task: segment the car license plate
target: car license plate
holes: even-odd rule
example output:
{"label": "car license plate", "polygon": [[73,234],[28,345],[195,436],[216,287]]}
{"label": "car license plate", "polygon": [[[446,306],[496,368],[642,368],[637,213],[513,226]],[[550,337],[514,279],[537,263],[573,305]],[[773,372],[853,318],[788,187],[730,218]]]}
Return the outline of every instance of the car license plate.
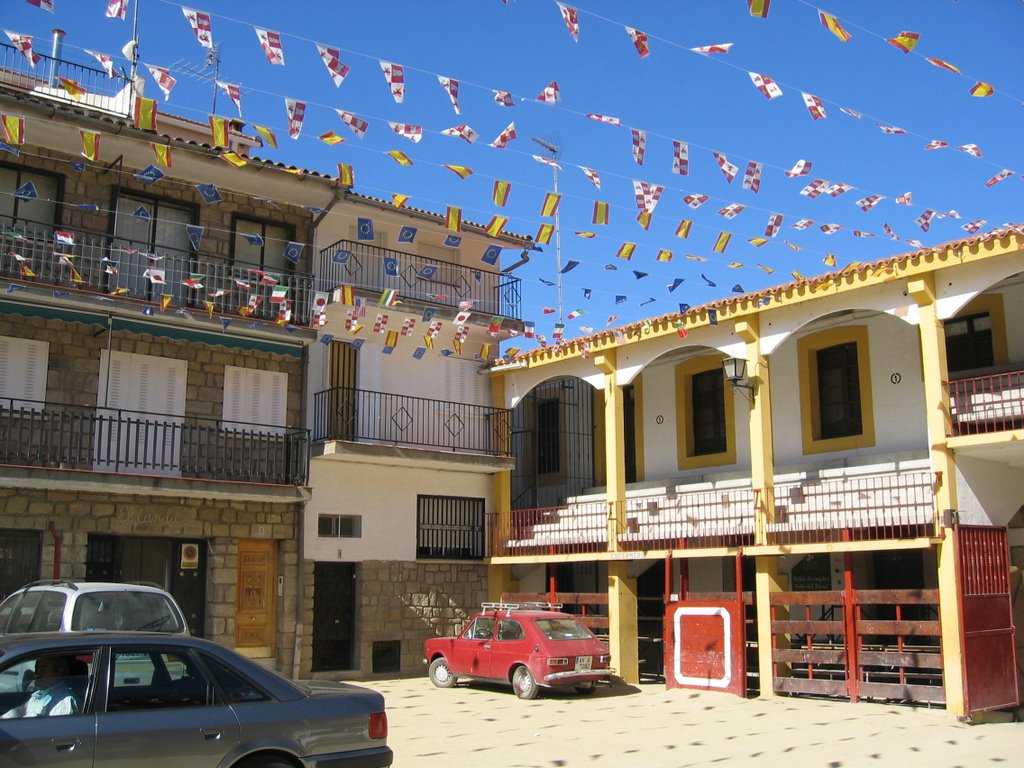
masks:
{"label": "car license plate", "polygon": [[592,656],[578,656],[576,659],[575,670],[578,672],[588,671],[592,669]]}

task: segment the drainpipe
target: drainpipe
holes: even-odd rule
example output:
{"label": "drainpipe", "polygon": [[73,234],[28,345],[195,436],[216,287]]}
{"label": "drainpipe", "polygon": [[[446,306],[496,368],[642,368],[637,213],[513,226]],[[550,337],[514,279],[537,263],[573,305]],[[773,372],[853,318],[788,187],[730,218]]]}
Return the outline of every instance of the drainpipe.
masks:
{"label": "drainpipe", "polygon": [[52,47],[50,76],[47,84],[51,87],[56,86],[62,51],[62,45],[65,31],[57,28],[52,30]]}
{"label": "drainpipe", "polygon": [[55,580],[60,579],[62,550],[62,544],[63,536],[57,529],[54,521],[49,521],[47,527],[54,540],[54,559],[52,573],[52,578]]}

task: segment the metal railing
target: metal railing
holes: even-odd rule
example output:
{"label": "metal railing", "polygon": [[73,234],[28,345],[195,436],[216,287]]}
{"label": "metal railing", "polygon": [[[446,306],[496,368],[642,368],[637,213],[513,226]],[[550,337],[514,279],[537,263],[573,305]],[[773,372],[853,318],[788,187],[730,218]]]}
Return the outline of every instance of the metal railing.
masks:
{"label": "metal railing", "polygon": [[332,290],[341,285],[351,285],[358,289],[373,291],[393,289],[402,297],[444,306],[457,306],[463,301],[474,300],[473,309],[480,313],[519,319],[521,309],[521,295],[519,278],[356,241],[341,240],[321,250],[317,285],[319,290]]}
{"label": "metal railing", "polygon": [[[279,321],[283,302],[272,301],[274,288],[286,288],[285,301],[290,302],[292,325],[310,324],[313,299],[313,278],[309,274],[286,272],[270,274],[249,263],[203,260],[200,254],[164,247],[151,252],[149,244],[89,231],[55,227],[23,220],[12,221],[0,219],[0,276],[68,291],[88,291],[160,304],[163,296],[171,296],[170,308],[191,308],[207,311],[206,302],[212,302],[215,313],[242,314],[253,320]],[[202,276],[196,288],[186,282],[194,275]],[[57,232],[70,234],[70,239]]]}
{"label": "metal railing", "polygon": [[933,500],[933,474],[924,471],[884,475],[780,483],[774,487],[774,516],[758,527],[756,508],[766,490],[747,487],[688,491],[614,501],[573,502],[546,508],[513,510],[506,515],[491,513],[490,524],[493,556],[583,554],[609,552],[609,527],[613,532],[617,552],[683,549],[735,548],[763,543],[773,545],[813,544],[871,540],[891,540],[933,536],[938,532]]}
{"label": "metal railing", "polygon": [[1014,370],[989,375],[966,378],[945,382],[949,397],[950,408],[951,436],[986,434],[1024,428],[1024,370]]}
{"label": "metal railing", "polygon": [[812,480],[777,484],[774,488],[774,518],[766,522],[766,543],[784,545],[850,541],[903,539],[937,535],[937,525],[934,506],[933,475],[929,472],[907,472],[895,474]]}
{"label": "metal railing", "polygon": [[420,447],[497,456],[509,456],[510,411],[505,409],[343,387],[320,391],[314,395],[313,441],[335,440]]}
{"label": "metal railing", "polygon": [[308,431],[263,425],[240,424],[190,416],[144,413],[120,409],[71,405],[37,401],[0,399],[0,464],[33,467],[283,485],[304,485],[307,479],[308,457]]}
{"label": "metal railing", "polygon": [[[128,79],[118,72],[112,79],[103,69],[54,58],[34,49],[38,59],[33,66],[17,48],[6,41],[0,45],[0,83],[21,90],[51,99],[104,110],[127,116],[131,114],[133,106]],[[59,82],[57,78],[65,78],[76,83],[84,92],[76,101]],[[41,43],[42,39],[36,38],[33,43]]]}

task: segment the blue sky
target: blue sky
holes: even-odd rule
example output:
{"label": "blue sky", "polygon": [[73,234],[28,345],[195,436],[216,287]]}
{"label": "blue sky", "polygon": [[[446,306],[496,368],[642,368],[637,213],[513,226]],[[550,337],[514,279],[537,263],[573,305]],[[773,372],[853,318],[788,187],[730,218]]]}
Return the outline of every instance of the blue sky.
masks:
{"label": "blue sky", "polygon": [[[221,46],[221,80],[242,86],[242,119],[274,129],[280,148],[260,150],[260,156],[332,175],[340,161],[355,167],[357,192],[389,199],[392,193],[410,195],[410,205],[442,213],[447,205],[462,207],[464,219],[486,224],[496,213],[509,217],[507,231],[532,236],[544,222],[540,205],[552,185],[552,168],[534,161],[536,136],[559,146],[561,264],[579,263],[562,276],[562,313],[583,312],[565,324],[568,337],[632,321],[752,290],[831,270],[822,260],[833,253],[838,267],[914,250],[911,239],[929,245],[965,237],[964,223],[984,219],[983,231],[1024,218],[1024,60],[1019,51],[1024,4],[1015,0],[826,0],[821,6],[798,0],[772,0],[767,19],[751,18],[745,0],[682,0],[633,3],[593,0],[564,3],[578,11],[579,41],[572,40],[554,0],[418,0],[307,2],[199,0],[186,6],[211,14],[213,39]],[[206,58],[177,2],[132,0],[127,22],[105,18],[107,0],[55,0],[52,14],[19,0],[4,0],[3,29],[34,36],[36,49],[48,54],[54,25],[67,31],[64,58],[92,63],[84,48],[120,56],[138,4],[141,62],[170,68],[178,81],[167,103],[151,81],[146,94],[160,99],[161,109],[206,122],[214,88],[179,71]],[[524,282],[523,316],[549,336],[559,308],[554,241],[515,272]],[[647,231],[638,224],[633,181],[664,187]],[[316,42],[339,48],[350,73],[336,88],[317,54]],[[286,66],[271,66],[262,52],[253,27],[275,30],[282,36]],[[305,124],[298,141],[287,137],[285,97],[308,102]],[[396,104],[380,71],[382,59],[405,67],[405,99]],[[844,195],[809,198],[799,192],[815,179],[852,186]],[[338,119],[335,109],[349,110],[370,124],[361,141]],[[689,174],[672,173],[672,140],[689,145]],[[764,164],[759,193],[742,188],[743,171],[751,161]],[[423,140],[415,144],[392,132],[387,121],[422,125]],[[461,116],[455,114],[437,76],[459,79]],[[751,83],[750,72],[770,76],[783,95],[769,100]],[[907,30],[920,34],[918,46],[906,55],[885,40]],[[819,22],[818,9],[834,15],[852,38],[843,43]],[[752,246],[773,214],[783,214],[781,230],[762,247]],[[439,132],[466,123],[480,136],[473,145]],[[647,133],[644,163],[634,162],[630,127]],[[510,202],[502,209],[491,199],[495,179],[511,182]],[[650,55],[640,58],[625,27],[647,33]],[[800,93],[818,96],[828,117],[813,120]],[[562,99],[553,106],[535,100],[550,82],[557,81]],[[518,136],[502,150],[488,145],[513,121]],[[717,150],[740,170],[730,184],[711,153]],[[610,224],[592,223],[594,201],[609,203]],[[791,179],[784,174],[801,158],[812,162],[811,174]],[[926,210],[960,215],[935,217],[926,233],[914,221]],[[699,55],[690,48],[732,43],[725,55]],[[992,84],[995,94],[982,99],[969,93],[978,80]],[[514,94],[515,107],[500,107],[493,99],[496,88]],[[347,140],[330,147],[316,138],[330,129]],[[885,197],[866,213],[855,202],[870,194]],[[720,231],[733,235],[724,254],[712,251]],[[474,174],[462,181],[443,164],[468,166]],[[730,221],[718,213],[732,203],[746,208]],[[401,167],[385,153],[398,149],[414,163]],[[232,117],[234,108],[221,93],[216,113]],[[1016,173],[989,188],[984,183],[1005,168]],[[710,199],[695,210],[682,197],[703,194]],[[926,56],[953,64],[961,75],[931,65]],[[629,261],[616,256],[625,242],[637,244]],[[687,239],[674,234],[683,219],[693,221]],[[580,166],[599,172],[600,190],[587,179]],[[617,127],[587,117],[588,112],[619,119]],[[924,150],[931,140],[947,141],[947,148]],[[879,126],[900,127],[906,134],[886,134]],[[656,261],[660,250],[672,251],[672,261]],[[503,263],[514,263],[519,252],[506,250]],[[980,159],[957,147],[979,146]],[[820,229],[829,223],[842,227],[831,235]],[[802,230],[792,226],[802,219],[815,222]],[[911,205],[895,202],[910,191]]]}

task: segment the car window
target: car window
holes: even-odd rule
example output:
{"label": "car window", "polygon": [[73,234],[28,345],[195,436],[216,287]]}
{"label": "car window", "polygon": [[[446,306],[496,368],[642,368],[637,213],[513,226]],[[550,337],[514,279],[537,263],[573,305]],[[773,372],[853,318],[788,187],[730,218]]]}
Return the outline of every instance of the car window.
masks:
{"label": "car window", "polygon": [[498,640],[522,640],[525,636],[525,632],[520,622],[510,619],[500,619],[498,625]]}
{"label": "car window", "polygon": [[11,602],[9,624],[5,630],[10,633],[18,633],[56,631],[60,629],[63,613],[67,598],[64,593],[50,590],[31,590],[18,595],[12,595],[7,601]]}
{"label": "car window", "polygon": [[268,700],[268,696],[253,684],[218,660],[203,653],[202,659],[226,695],[229,703],[254,702]]}
{"label": "car window", "polygon": [[90,592],[81,595],[75,604],[71,622],[72,629],[91,630],[105,630],[181,632],[183,628],[178,613],[165,595],[153,592],[111,591],[107,592]]}
{"label": "car window", "polygon": [[467,639],[491,639],[493,635],[495,623],[495,618],[477,617],[470,625],[462,636]]}
{"label": "car window", "polygon": [[41,652],[19,659],[0,669],[0,719],[16,719],[46,716],[62,716],[80,714],[85,712],[88,699],[94,650],[80,651],[69,650],[56,653],[52,651]]}
{"label": "car window", "polygon": [[593,636],[586,628],[573,619],[538,619],[535,624],[549,640],[569,640],[588,639]]}
{"label": "car window", "polygon": [[221,703],[212,682],[192,655],[186,651],[123,647],[113,649],[111,660],[111,683],[107,699],[107,711],[122,711],[187,707],[211,706]]}

